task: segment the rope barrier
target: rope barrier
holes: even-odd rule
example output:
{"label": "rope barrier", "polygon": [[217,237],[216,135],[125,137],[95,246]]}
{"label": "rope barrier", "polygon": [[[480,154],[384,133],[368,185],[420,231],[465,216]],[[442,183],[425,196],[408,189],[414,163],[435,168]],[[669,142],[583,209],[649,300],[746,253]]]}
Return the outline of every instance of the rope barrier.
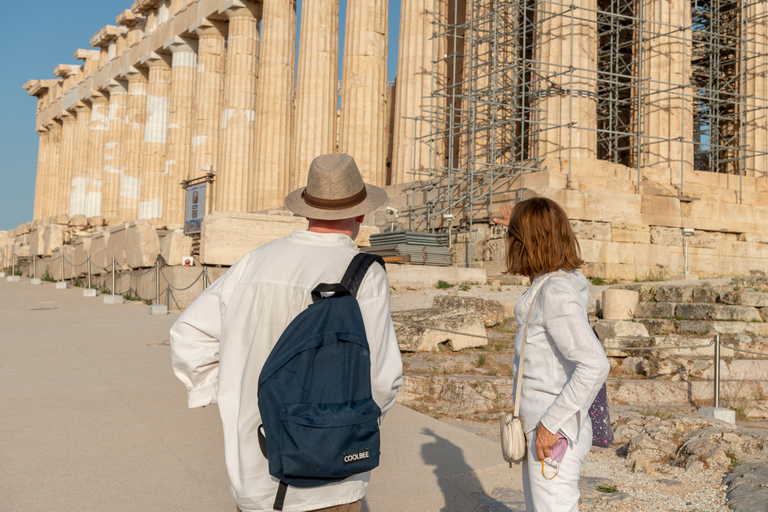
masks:
{"label": "rope barrier", "polygon": [[735,351],[740,352],[756,355],[767,357],[768,357],[768,353],[753,351],[751,351],[734,347],[725,347]]}
{"label": "rope barrier", "polygon": [[184,288],[178,288],[172,285],[165,275],[162,267],[160,267],[160,273],[170,288],[176,291],[184,291],[192,287],[204,274],[203,270],[191,284]]}

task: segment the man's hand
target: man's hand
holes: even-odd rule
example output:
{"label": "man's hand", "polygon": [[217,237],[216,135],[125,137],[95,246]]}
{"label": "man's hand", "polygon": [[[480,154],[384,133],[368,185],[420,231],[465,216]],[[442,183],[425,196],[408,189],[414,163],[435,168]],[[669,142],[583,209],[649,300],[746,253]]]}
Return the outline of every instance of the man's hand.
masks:
{"label": "man's hand", "polygon": [[513,207],[509,205],[501,205],[500,211],[502,218],[493,218],[493,222],[497,224],[503,225],[508,227],[509,225],[510,218]]}
{"label": "man's hand", "polygon": [[557,443],[559,439],[558,435],[550,433],[540,422],[537,428],[535,443],[538,459],[542,461],[549,457],[552,449]]}

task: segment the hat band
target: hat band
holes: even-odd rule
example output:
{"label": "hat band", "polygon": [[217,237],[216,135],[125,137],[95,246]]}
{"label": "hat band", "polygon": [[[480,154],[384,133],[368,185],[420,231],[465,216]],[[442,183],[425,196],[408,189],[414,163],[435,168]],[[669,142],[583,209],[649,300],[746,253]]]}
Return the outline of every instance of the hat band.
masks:
{"label": "hat band", "polygon": [[340,210],[349,208],[361,204],[367,197],[367,192],[365,186],[364,186],[361,191],[354,195],[346,198],[338,199],[327,199],[317,198],[307,194],[306,189],[302,192],[301,197],[308,206],[324,210]]}

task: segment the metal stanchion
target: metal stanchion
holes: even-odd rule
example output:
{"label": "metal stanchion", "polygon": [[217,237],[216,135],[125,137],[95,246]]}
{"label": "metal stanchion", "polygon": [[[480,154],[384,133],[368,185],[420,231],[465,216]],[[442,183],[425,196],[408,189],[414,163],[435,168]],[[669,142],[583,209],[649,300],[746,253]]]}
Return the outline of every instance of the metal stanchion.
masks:
{"label": "metal stanchion", "polygon": [[67,289],[67,284],[64,278],[64,251],[62,246],[60,253],[60,280],[55,285],[56,289]]}
{"label": "metal stanchion", "polygon": [[12,264],[11,271],[12,269],[11,275],[6,278],[8,282],[19,282],[20,280],[20,276],[16,275],[16,258],[15,251],[12,250]]}
{"label": "metal stanchion", "polygon": [[29,282],[32,285],[38,285],[42,284],[42,280],[36,277],[36,253],[33,253],[31,258],[31,262],[33,269],[33,275]]}
{"label": "metal stanchion", "polygon": [[88,297],[94,297],[97,295],[96,290],[91,288],[91,266],[90,255],[87,255],[86,263],[87,277],[87,288],[83,290],[83,296]]}
{"label": "metal stanchion", "polygon": [[112,258],[112,287],[110,295],[105,295],[103,299],[105,304],[121,304],[125,301],[122,296],[116,294],[115,276],[115,272],[116,260],[114,256]]}
{"label": "metal stanchion", "polygon": [[720,334],[717,334],[715,338],[714,359],[715,368],[714,369],[714,407],[719,409],[720,405],[720,351],[721,347],[720,338]]}
{"label": "metal stanchion", "polygon": [[[169,308],[167,305],[163,305],[159,303],[160,280],[160,274],[161,272],[160,267],[161,255],[158,254],[155,265],[155,272],[156,290],[155,299],[153,304],[149,306],[148,314],[155,315],[164,315],[168,314]],[[170,289],[167,291],[170,292]]]}
{"label": "metal stanchion", "polygon": [[208,286],[208,282],[207,267],[203,266],[202,273],[203,271],[203,290],[206,290]]}

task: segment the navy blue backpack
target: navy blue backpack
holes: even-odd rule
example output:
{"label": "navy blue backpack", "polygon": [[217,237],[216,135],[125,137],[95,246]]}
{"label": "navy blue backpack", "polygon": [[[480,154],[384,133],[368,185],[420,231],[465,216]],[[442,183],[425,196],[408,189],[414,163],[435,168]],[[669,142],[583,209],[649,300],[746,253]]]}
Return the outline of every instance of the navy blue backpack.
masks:
{"label": "navy blue backpack", "polygon": [[[313,303],[289,324],[271,352],[259,376],[258,399],[262,422],[258,432],[261,449],[268,461],[270,475],[280,480],[274,510],[282,510],[288,486],[308,488],[342,480],[352,475],[372,470],[379,465],[380,445],[379,420],[382,412],[372,397],[370,373],[370,351],[356,294],[367,269],[375,262],[385,265],[381,256],[361,253],[354,257],[340,283],[319,285],[312,291]],[[322,292],[335,292],[323,299]]]}

